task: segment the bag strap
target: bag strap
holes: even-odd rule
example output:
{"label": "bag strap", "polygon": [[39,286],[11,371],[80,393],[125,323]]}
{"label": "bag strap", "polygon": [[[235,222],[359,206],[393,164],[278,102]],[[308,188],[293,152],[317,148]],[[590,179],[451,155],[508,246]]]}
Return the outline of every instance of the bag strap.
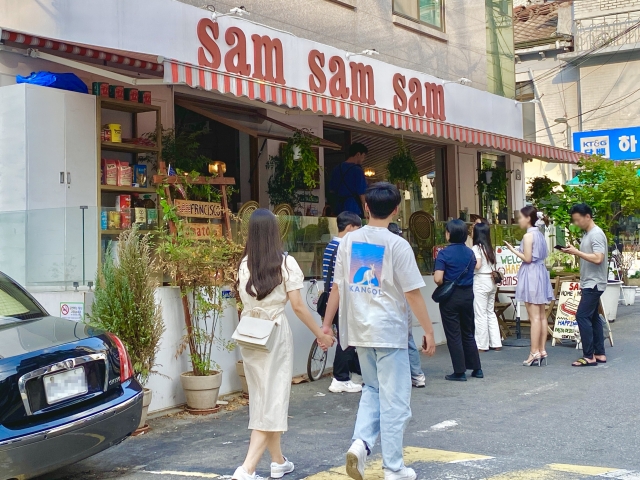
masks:
{"label": "bag strap", "polygon": [[331,256],[330,261],[327,272],[327,278],[324,284],[324,292],[327,293],[329,292],[329,285],[332,281],[334,275],[334,271],[336,259],[339,243],[338,243],[335,248]]}
{"label": "bag strap", "polygon": [[453,282],[457,284],[458,280],[468,272],[473,260],[475,260],[475,255],[472,251],[472,257],[470,261],[465,269]]}
{"label": "bag strap", "polygon": [[490,263],[484,247],[484,245],[480,245],[481,251],[482,249],[482,253],[487,261],[487,262],[490,266],[492,270],[492,272],[497,272],[496,265],[497,264],[492,264]]}

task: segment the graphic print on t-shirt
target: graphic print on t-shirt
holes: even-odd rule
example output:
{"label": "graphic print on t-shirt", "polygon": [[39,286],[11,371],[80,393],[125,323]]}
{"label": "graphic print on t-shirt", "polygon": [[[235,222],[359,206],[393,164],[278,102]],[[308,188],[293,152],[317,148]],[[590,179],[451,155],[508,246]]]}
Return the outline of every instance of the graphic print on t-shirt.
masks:
{"label": "graphic print on t-shirt", "polygon": [[384,246],[359,242],[353,242],[351,245],[351,254],[350,275],[351,291],[378,294],[382,293],[376,288],[374,292],[371,287],[380,287],[380,281],[385,250]]}

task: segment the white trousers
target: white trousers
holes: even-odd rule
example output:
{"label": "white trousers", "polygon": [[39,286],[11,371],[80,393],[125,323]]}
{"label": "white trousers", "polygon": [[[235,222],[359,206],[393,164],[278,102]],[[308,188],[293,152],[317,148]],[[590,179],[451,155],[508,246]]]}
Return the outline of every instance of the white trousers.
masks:
{"label": "white trousers", "polygon": [[500,330],[497,317],[494,310],[495,298],[497,287],[494,283],[490,274],[475,274],[473,286],[474,298],[475,330],[475,338],[478,349],[485,350],[502,347]]}

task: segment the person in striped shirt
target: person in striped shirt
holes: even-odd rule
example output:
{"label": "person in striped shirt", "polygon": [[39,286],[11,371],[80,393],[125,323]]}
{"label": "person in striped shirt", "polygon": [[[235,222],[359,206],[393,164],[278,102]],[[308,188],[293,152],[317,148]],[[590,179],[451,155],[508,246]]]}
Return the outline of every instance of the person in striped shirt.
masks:
{"label": "person in striped shirt", "polygon": [[[344,351],[338,342],[333,364],[333,378],[329,390],[333,393],[341,393],[343,392],[354,393],[362,391],[362,383],[360,367],[355,347],[347,347]],[[324,282],[329,282],[328,288],[331,289],[333,282],[333,269],[335,266],[336,254],[342,238],[349,233],[361,227],[362,223],[361,219],[357,214],[346,211],[338,215],[337,220],[339,234],[331,240],[324,251],[323,262],[323,278]],[[333,325],[338,329],[338,314],[337,312],[333,320]]]}

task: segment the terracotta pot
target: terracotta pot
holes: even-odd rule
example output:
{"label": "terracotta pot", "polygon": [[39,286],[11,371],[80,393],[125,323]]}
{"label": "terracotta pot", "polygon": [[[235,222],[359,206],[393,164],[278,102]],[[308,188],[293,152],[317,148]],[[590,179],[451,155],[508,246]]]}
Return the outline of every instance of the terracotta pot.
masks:
{"label": "terracotta pot", "polygon": [[181,374],[181,382],[185,395],[188,408],[200,410],[213,409],[216,407],[220,388],[222,380],[222,371],[216,371],[206,376],[194,376],[192,372],[186,372]]}
{"label": "terracotta pot", "polygon": [[243,393],[248,395],[249,391],[248,390],[248,386],[244,370],[243,360],[239,360],[236,364],[236,371],[240,378],[242,386],[242,391]]}
{"label": "terracotta pot", "polygon": [[152,400],[152,392],[149,388],[144,388],[143,393],[143,403],[142,414],[140,422],[138,428],[139,429],[145,426],[147,418],[149,406]]}

